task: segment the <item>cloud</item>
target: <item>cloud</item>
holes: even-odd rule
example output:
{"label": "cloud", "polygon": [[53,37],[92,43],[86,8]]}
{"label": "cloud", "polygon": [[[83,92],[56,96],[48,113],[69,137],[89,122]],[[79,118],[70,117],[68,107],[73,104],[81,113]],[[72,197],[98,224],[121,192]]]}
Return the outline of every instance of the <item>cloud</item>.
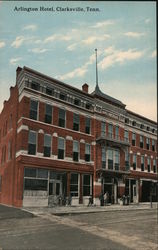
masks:
{"label": "cloud", "polygon": [[95,60],[95,54],[92,54],[89,58],[89,60],[81,67],[77,68],[70,72],[65,74],[66,75],[60,76],[59,75],[60,80],[64,80],[69,79],[76,77],[81,77],[85,75],[88,70],[88,66],[94,62]]}
{"label": "cloud", "polygon": [[84,40],[81,41],[86,45],[88,45],[92,44],[97,41],[103,41],[111,37],[109,36],[111,35],[106,34],[100,37],[98,36],[91,36]]}
{"label": "cloud", "polygon": [[154,50],[151,55],[152,59],[153,58],[157,56],[157,52],[158,51]]}
{"label": "cloud", "polygon": [[23,44],[26,39],[24,36],[20,36],[16,37],[16,38],[11,45],[13,47],[18,48]]}
{"label": "cloud", "polygon": [[0,48],[5,47],[6,44],[4,43],[6,42],[0,41]]}
{"label": "cloud", "polygon": [[131,32],[126,32],[128,33],[124,33],[124,35],[130,37],[135,38],[139,38],[145,35],[145,33]]}
{"label": "cloud", "polygon": [[11,58],[9,62],[11,63],[9,64],[15,65],[21,60],[23,59],[20,57],[18,58]]}
{"label": "cloud", "polygon": [[28,25],[24,27],[23,26],[23,30],[32,30],[33,31],[37,29],[37,26],[33,24],[32,25]]}
{"label": "cloud", "polygon": [[67,47],[67,50],[72,51],[76,49],[77,45],[77,43],[74,43],[70,45]]}
{"label": "cloud", "polygon": [[[138,51],[135,49],[128,49],[127,51],[117,50],[116,50],[112,47],[110,47],[104,50],[105,57],[99,62],[98,67],[102,70],[103,70],[112,66],[116,64],[123,63],[126,61],[134,60],[138,59],[142,57],[144,53],[143,51]],[[106,52],[108,52],[108,56],[106,56]]]}
{"label": "cloud", "polygon": [[43,49],[45,48],[41,49],[43,48],[33,48],[35,49],[31,49],[28,51],[35,53],[44,53],[49,50],[47,49]]}
{"label": "cloud", "polygon": [[100,28],[105,27],[109,25],[113,25],[115,22],[112,20],[107,20],[105,21],[96,23],[95,25],[91,26],[91,28]]}
{"label": "cloud", "polygon": [[67,35],[53,34],[55,35],[50,36],[46,38],[45,37],[44,43],[47,43],[52,42],[56,40],[61,41],[67,41],[71,40],[71,37]]}
{"label": "cloud", "polygon": [[145,20],[146,25],[147,24],[151,22],[151,19],[149,18]]}

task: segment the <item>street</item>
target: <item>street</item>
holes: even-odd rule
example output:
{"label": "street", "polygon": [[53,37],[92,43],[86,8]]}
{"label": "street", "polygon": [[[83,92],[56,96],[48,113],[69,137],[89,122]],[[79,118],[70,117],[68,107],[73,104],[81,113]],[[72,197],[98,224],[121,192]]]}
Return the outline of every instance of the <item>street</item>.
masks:
{"label": "street", "polygon": [[8,249],[12,250],[16,249],[20,250],[31,249],[29,250],[39,249],[43,250],[52,249],[82,250],[86,249],[91,250],[95,249],[120,250],[135,249],[139,250],[144,249],[157,249],[158,245],[157,244],[157,209],[148,209],[150,210],[120,211],[111,211],[82,214],[75,214],[63,216],[58,216],[47,213],[43,213],[33,217],[28,213],[19,215],[20,210],[17,211],[17,216],[14,212],[14,216],[7,218],[1,215],[0,224],[0,249]]}

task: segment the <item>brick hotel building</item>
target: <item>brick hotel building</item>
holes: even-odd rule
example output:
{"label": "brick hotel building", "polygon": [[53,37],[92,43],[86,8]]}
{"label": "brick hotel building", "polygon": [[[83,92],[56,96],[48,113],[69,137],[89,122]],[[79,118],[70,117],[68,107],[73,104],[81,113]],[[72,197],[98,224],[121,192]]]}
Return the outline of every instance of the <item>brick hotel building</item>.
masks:
{"label": "brick hotel building", "polygon": [[8,101],[4,101],[3,109],[0,115],[0,203],[11,205],[19,207],[24,206],[45,206],[57,204],[59,197],[63,196],[67,197],[72,196],[72,205],[87,204],[90,196],[93,195],[93,202],[99,206],[99,197],[101,193],[109,192],[109,203],[118,203],[119,199],[124,195],[129,195],[131,203],[148,202],[151,193],[153,201],[156,200],[157,186],[157,172],[158,168],[157,159],[157,123],[140,115],[126,109],[126,105],[119,101],[103,93],[97,83],[94,92],[89,93],[87,84],[83,85],[81,90],[40,73],[27,67],[19,68],[18,66],[16,74],[16,85],[10,88],[10,97]]}

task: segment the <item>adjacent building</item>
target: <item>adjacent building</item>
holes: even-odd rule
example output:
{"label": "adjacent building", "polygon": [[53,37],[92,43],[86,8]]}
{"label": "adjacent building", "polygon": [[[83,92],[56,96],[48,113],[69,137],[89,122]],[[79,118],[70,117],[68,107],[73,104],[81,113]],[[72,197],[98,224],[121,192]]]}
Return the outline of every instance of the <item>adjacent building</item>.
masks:
{"label": "adjacent building", "polygon": [[100,194],[109,191],[109,203],[118,203],[120,198],[124,195],[129,195],[131,202],[144,202],[149,201],[151,194],[153,201],[156,200],[156,195],[158,187],[157,182],[157,123],[140,115],[126,109],[126,105],[120,101],[107,95],[102,92],[97,83],[93,93],[89,93],[87,83],[83,85],[81,90],[45,75],[27,67],[19,68],[18,66],[16,74],[16,82],[15,86],[10,88],[10,97],[8,101],[4,101],[4,106],[0,116],[0,202],[6,204],[19,207],[24,206],[45,206],[58,204],[61,197],[71,197],[73,205],[83,204],[87,205],[91,195],[93,197],[93,201],[96,205],[100,204],[99,200]]}

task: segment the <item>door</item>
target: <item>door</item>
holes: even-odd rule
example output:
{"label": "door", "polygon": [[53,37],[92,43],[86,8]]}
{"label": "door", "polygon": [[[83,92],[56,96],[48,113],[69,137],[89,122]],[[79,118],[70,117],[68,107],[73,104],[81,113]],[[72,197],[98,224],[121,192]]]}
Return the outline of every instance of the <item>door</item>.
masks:
{"label": "door", "polygon": [[62,185],[61,181],[57,181],[55,180],[49,183],[49,195],[52,195],[57,196],[62,195]]}
{"label": "door", "polygon": [[133,202],[136,203],[137,201],[137,191],[135,183],[133,186]]}

